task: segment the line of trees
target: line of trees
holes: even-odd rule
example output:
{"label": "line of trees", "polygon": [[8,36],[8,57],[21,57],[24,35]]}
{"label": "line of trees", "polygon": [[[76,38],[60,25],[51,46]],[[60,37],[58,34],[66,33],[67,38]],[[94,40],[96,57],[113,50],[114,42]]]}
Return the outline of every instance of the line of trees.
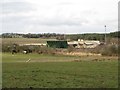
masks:
{"label": "line of trees", "polygon": [[67,37],[71,40],[76,40],[80,39],[89,40],[98,40],[103,41],[104,39],[104,34],[75,34],[73,35],[67,35]]}
{"label": "line of trees", "polygon": [[50,33],[36,34],[30,34],[32,33],[25,34],[11,33],[4,33],[0,35],[0,37],[5,38],[22,38],[20,37],[25,38],[57,38],[65,36],[62,34]]}
{"label": "line of trees", "polygon": [[[11,33],[4,33],[0,35],[0,37],[5,38],[22,38],[20,37],[25,38],[55,38],[59,40],[69,39],[72,40],[84,39],[85,40],[95,40],[104,41],[105,37],[105,34],[89,33],[87,34],[64,34],[66,35],[62,34],[50,33],[36,34],[30,34],[32,33],[25,34]],[[107,38],[120,38],[120,31],[118,31],[117,32],[107,33],[106,36],[107,34]]]}
{"label": "line of trees", "polygon": [[[105,39],[105,34],[89,33],[87,34],[72,34],[65,36],[71,40],[76,40],[80,39],[89,40],[95,40],[104,41]],[[120,31],[116,31],[118,32],[114,32],[108,33],[106,34],[107,38],[120,38]]]}

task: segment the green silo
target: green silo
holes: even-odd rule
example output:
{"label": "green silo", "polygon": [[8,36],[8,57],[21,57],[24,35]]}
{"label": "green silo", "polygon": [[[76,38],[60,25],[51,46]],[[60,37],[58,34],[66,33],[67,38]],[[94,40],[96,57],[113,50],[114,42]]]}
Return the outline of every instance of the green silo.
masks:
{"label": "green silo", "polygon": [[67,48],[68,46],[67,41],[47,41],[47,45],[48,47],[57,48]]}

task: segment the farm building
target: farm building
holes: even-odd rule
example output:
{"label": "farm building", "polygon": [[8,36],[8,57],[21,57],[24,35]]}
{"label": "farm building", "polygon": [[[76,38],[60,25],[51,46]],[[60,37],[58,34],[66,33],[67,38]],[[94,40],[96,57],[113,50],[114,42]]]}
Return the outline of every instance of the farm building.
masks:
{"label": "farm building", "polygon": [[100,41],[88,40],[80,40],[76,41],[68,42],[68,45],[71,45],[75,47],[76,48],[94,48],[98,46],[99,44],[100,46]]}
{"label": "farm building", "polygon": [[67,48],[68,46],[67,41],[47,41],[47,45],[48,47],[57,48]]}
{"label": "farm building", "polygon": [[47,41],[47,43],[35,43],[23,44],[19,44],[19,46],[42,46],[40,47],[45,46],[55,48],[67,48],[68,46],[72,46],[76,48],[94,48],[101,44],[100,41],[88,40],[80,40],[80,39],[77,41],[73,41],[67,42],[69,41],[60,40],[56,41],[58,40],[51,41]]}
{"label": "farm building", "polygon": [[29,43],[27,44],[19,44],[19,46],[46,46],[46,43]]}

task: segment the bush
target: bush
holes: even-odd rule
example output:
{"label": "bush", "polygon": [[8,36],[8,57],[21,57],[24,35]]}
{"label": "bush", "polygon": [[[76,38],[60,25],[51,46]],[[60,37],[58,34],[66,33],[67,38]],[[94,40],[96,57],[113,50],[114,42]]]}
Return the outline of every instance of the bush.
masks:
{"label": "bush", "polygon": [[8,43],[10,44],[2,44],[2,52],[12,52],[13,48],[14,50],[15,48],[16,52],[19,52],[19,46],[16,44]]}
{"label": "bush", "polygon": [[101,54],[104,56],[117,56],[118,54],[118,46],[116,45],[106,45],[108,46],[104,46],[101,50]]}
{"label": "bush", "polygon": [[44,47],[40,47],[38,51],[38,54],[50,54],[55,55],[56,53],[56,49],[54,48]]}
{"label": "bush", "polygon": [[74,51],[74,47],[70,45],[67,50],[68,50],[69,53],[73,51]]}

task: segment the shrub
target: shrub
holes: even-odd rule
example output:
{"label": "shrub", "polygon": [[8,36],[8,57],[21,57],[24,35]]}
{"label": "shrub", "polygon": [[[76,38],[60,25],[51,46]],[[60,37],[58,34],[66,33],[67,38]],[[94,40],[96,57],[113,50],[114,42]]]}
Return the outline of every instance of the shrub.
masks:
{"label": "shrub", "polygon": [[118,46],[116,45],[106,45],[108,46],[104,46],[101,50],[101,54],[104,56],[117,56],[118,54]]}
{"label": "shrub", "polygon": [[19,51],[19,46],[16,44],[8,43],[10,44],[2,44],[2,52],[12,52],[13,49],[17,51],[18,53]]}
{"label": "shrub", "polygon": [[70,45],[67,50],[68,50],[69,53],[73,51],[74,51],[74,47]]}
{"label": "shrub", "polygon": [[39,54],[50,54],[55,55],[56,53],[56,49],[54,48],[44,47],[40,47],[38,51]]}

